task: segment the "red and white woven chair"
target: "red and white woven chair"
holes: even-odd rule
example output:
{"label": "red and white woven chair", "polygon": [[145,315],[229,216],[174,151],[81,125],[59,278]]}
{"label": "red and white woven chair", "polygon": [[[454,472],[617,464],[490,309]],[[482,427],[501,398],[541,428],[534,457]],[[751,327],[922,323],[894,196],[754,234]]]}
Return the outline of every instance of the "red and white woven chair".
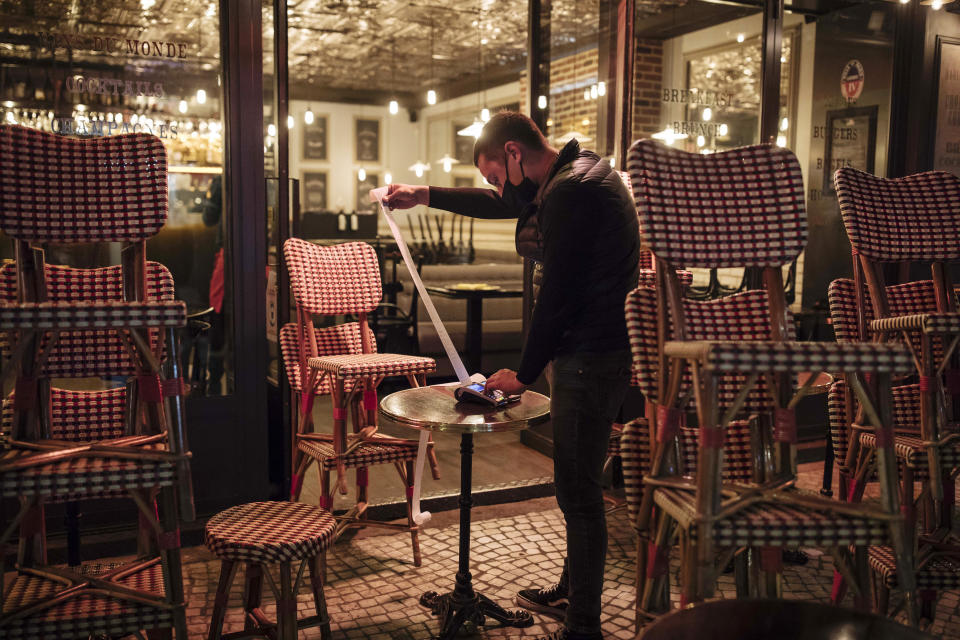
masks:
{"label": "red and white woven chair", "polygon": [[[932,512],[930,502],[928,459],[921,435],[921,392],[917,382],[893,387],[894,450],[898,461],[903,509],[911,530],[917,526],[915,502],[920,502],[922,513]],[[866,482],[875,480],[875,452],[877,439],[872,429],[863,427],[857,420],[857,404],[841,378],[830,389],[828,402],[832,436],[840,473],[841,496],[851,501],[860,501]],[[920,549],[917,557],[916,574],[922,618],[933,620],[936,599],[939,591],[960,588],[960,559],[955,548],[939,545]],[[859,334],[856,288],[852,279],[837,279],[832,282],[828,290],[832,324],[838,341],[856,342],[863,341]],[[886,287],[890,309],[899,315],[922,313],[936,306],[931,281],[919,281]],[[869,563],[875,574],[876,606],[880,612],[887,612],[890,591],[898,587],[894,554],[888,546],[876,546],[869,549]],[[940,460],[945,475],[954,476],[960,465],[960,445],[942,448]],[[872,307],[864,306],[866,326],[873,320]],[[922,490],[916,500],[915,481],[921,482]]]}
{"label": "red and white woven chair", "polygon": [[[404,376],[413,387],[424,384],[428,373],[435,371],[436,365],[432,358],[405,355],[377,353],[375,341],[367,324],[367,314],[376,308],[382,296],[379,267],[374,249],[365,243],[357,242],[325,247],[294,238],[285,241],[284,252],[297,308],[297,321],[294,327],[284,327],[281,339],[289,381],[299,395],[299,417],[293,455],[295,474],[292,481],[291,499],[299,498],[303,477],[311,464],[317,462],[321,486],[320,507],[332,511],[334,491],[329,472],[337,470],[336,489],[347,495],[346,469],[356,468],[357,497],[354,507],[338,519],[337,535],[350,526],[375,526],[406,530],[411,533],[415,566],[421,565],[417,524],[412,519],[413,466],[417,450],[417,441],[386,436],[377,432],[377,387],[386,376]],[[367,502],[368,466],[393,463],[405,485],[409,522],[401,526],[364,519]],[[333,406],[333,433],[314,432],[312,415],[314,398],[330,393]],[[355,315],[358,321],[316,330],[313,321],[315,316],[328,316]],[[438,469],[431,445],[429,452],[434,478],[438,477]],[[353,434],[347,432],[348,412],[353,414]]]}
{"label": "red and white woven chair", "polygon": [[[644,233],[657,262],[657,394],[649,398],[656,442],[649,473],[645,476],[638,527],[649,542],[648,554],[640,553],[640,612],[656,615],[667,607],[666,553],[678,532],[683,542],[681,564],[681,605],[711,597],[718,573],[740,548],[757,549],[763,576],[750,587],[760,594],[779,595],[778,575],[782,547],[804,546],[829,547],[839,570],[857,590],[859,606],[868,607],[870,582],[865,552],[870,545],[890,544],[902,560],[899,569],[911,622],[916,622],[912,549],[905,544],[903,520],[899,508],[888,401],[875,401],[862,379],[862,372],[871,372],[881,395],[889,394],[890,377],[911,367],[910,353],[898,345],[801,343],[793,341],[793,328],[784,297],[782,269],[802,251],[806,237],[803,184],[798,162],[790,151],[763,144],[704,156],[683,152],[643,139],[632,146],[627,159]],[[842,503],[795,491],[797,434],[794,407],[806,390],[795,386],[798,374],[843,371],[870,414],[884,445],[879,448],[882,497],[880,509]],[[762,269],[764,288],[705,303],[683,301],[675,266],[695,268],[755,267]],[[729,422],[748,416],[756,422],[758,438],[753,452],[762,473],[755,484],[723,483],[724,440]],[[675,444],[691,404],[696,410],[698,453],[695,478],[683,478]]]}
{"label": "red and white woven chair", "polygon": [[[176,357],[174,330],[186,324],[186,305],[173,299],[173,282],[165,268],[145,260],[145,241],[163,226],[167,214],[165,150],[157,137],[137,134],[90,140],[71,139],[18,126],[0,126],[0,230],[14,239],[17,261],[0,269],[0,331],[8,358],[0,378],[16,377],[13,394],[4,402],[5,447],[0,454],[0,487],[3,499],[19,498],[21,508],[12,521],[0,523],[0,549],[20,525],[18,565],[3,594],[0,637],[58,639],[98,635],[121,636],[145,630],[175,629],[178,639],[187,637],[179,547],[180,515],[193,519],[192,489],[181,398],[185,391]],[[43,503],[129,495],[140,509],[140,559],[116,570],[95,577],[45,565]],[[46,265],[39,245],[121,241],[123,265],[104,269],[73,269]],[[50,377],[129,376],[126,388],[97,391],[73,391],[50,387]],[[154,502],[159,490],[159,513]]]}
{"label": "red and white woven chair", "polygon": [[[923,502],[931,508],[922,510],[921,529],[917,555],[918,567],[960,565],[960,543],[953,529],[952,514],[955,497],[956,460],[960,439],[960,354],[956,351],[960,336],[960,314],[948,267],[960,261],[960,178],[944,172],[928,172],[896,179],[881,178],[848,168],[836,171],[835,182],[841,212],[854,254],[853,291],[856,302],[858,335],[867,340],[902,343],[910,350],[915,367],[908,382],[915,384],[913,409],[919,420],[914,423],[912,441],[905,435],[898,444],[901,459],[908,463],[904,474],[907,485],[913,468],[923,472]],[[903,281],[912,264],[930,265],[931,279],[886,286],[884,266],[897,265]],[[859,438],[869,452],[870,433]]]}

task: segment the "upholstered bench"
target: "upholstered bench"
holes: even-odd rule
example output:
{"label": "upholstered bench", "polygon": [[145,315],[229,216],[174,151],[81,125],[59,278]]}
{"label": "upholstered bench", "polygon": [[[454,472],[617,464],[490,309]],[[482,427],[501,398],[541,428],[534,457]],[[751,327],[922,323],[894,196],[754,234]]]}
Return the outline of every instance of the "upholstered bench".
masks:
{"label": "upholstered bench", "polygon": [[[261,635],[284,640],[296,640],[299,629],[321,626],[321,639],[332,638],[323,589],[326,550],[334,540],[335,521],[328,511],[313,505],[289,502],[255,502],[231,507],[208,520],[205,532],[205,544],[222,562],[208,639],[217,640]],[[244,608],[245,624],[243,631],[222,635],[222,629],[231,586],[240,563],[245,564]],[[306,566],[309,570],[316,611],[316,615],[297,620],[296,598]],[[261,598],[264,579],[277,600],[277,622],[270,621],[261,610]],[[279,565],[279,585],[270,572],[271,565]],[[299,561],[296,573],[291,570],[293,561]]]}

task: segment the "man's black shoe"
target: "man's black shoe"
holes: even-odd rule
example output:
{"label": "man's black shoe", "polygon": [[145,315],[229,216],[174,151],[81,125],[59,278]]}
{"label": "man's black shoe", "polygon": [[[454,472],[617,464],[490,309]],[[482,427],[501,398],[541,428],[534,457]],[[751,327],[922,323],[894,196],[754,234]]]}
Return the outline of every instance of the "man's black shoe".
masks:
{"label": "man's black shoe", "polygon": [[603,640],[603,636],[601,632],[598,632],[590,634],[583,634],[571,632],[565,627],[543,636],[538,637],[537,640]]}
{"label": "man's black shoe", "polygon": [[569,604],[568,597],[568,588],[566,584],[562,581],[548,589],[527,589],[519,591],[516,597],[516,605],[522,608],[549,616],[561,621],[565,620],[566,610]]}

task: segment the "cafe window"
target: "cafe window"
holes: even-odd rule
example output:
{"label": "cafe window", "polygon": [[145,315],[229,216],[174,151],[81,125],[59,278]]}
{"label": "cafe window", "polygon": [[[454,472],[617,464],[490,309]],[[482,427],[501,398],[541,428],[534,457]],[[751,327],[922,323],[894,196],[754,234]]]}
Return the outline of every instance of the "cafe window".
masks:
{"label": "cafe window", "polygon": [[[88,138],[143,132],[158,136],[167,150],[169,219],[161,231],[147,243],[147,257],[168,266],[176,283],[176,297],[186,302],[189,313],[202,313],[211,326],[205,333],[187,334],[183,347],[188,376],[196,393],[215,395],[230,393],[233,385],[229,278],[224,278],[226,223],[222,193],[223,165],[223,129],[220,78],[220,47],[217,3],[176,0],[160,3],[145,1],[96,7],[57,3],[2,3],[0,17],[6,27],[0,37],[0,116],[6,124],[17,124],[61,135]],[[80,267],[93,267],[119,263],[119,246],[68,245],[49,249],[48,262]],[[3,242],[4,257],[11,257],[10,241]]]}

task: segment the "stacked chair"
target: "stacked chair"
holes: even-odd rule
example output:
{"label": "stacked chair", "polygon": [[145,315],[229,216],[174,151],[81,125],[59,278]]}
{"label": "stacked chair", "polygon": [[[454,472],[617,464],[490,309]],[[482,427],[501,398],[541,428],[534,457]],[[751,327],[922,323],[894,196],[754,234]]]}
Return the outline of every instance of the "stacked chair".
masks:
{"label": "stacked chair", "polygon": [[[870,578],[866,552],[871,545],[888,544],[893,550],[910,620],[916,622],[913,556],[899,506],[891,425],[890,380],[913,367],[911,354],[901,345],[798,343],[784,297],[782,271],[802,250],[806,239],[804,192],[799,164],[791,152],[765,144],[707,155],[686,153],[643,139],[631,147],[628,162],[643,232],[656,261],[656,288],[638,289],[627,304],[628,326],[646,387],[647,419],[627,426],[621,448],[627,478],[635,481],[639,464],[625,460],[629,452],[637,452],[637,433],[652,439],[635,522],[639,532],[637,621],[669,610],[668,560],[670,547],[679,540],[681,572],[681,606],[712,597],[717,577],[731,559],[737,569],[737,594],[779,597],[782,549],[807,545],[829,549],[840,572],[853,589],[858,606],[869,607]],[[796,404],[807,390],[796,383],[798,374],[809,372],[810,383],[822,372],[843,372],[878,435],[877,461],[882,496],[880,507],[841,503],[796,490]],[[709,301],[684,300],[677,269],[682,268],[758,267],[765,287]]]}
{"label": "stacked chair", "polygon": [[[937,590],[960,587],[960,543],[953,529],[955,481],[960,464],[960,364],[956,347],[960,339],[960,315],[949,271],[950,263],[960,260],[960,178],[943,172],[929,172],[897,179],[884,179],[846,167],[836,172],[835,180],[841,211],[853,251],[853,278],[833,281],[828,296],[838,340],[853,343],[873,342],[902,344],[910,351],[914,367],[909,376],[898,380],[893,395],[894,433],[893,446],[899,466],[900,488],[910,543],[917,545],[916,570],[923,617],[932,621]],[[846,449],[841,463],[842,495],[852,502],[860,501],[866,483],[874,477],[880,437],[865,422],[863,409],[853,400],[842,381],[832,391],[831,411],[835,443]],[[876,575],[879,609],[886,610],[890,589],[898,587],[896,557],[887,546],[870,549],[870,563]],[[899,280],[908,280],[910,266],[929,264],[931,278],[886,285],[890,265],[897,265]]]}
{"label": "stacked chair", "polygon": [[[0,617],[0,637],[50,639],[98,636],[116,637],[144,631],[186,638],[179,532],[181,519],[193,520],[193,499],[182,402],[186,390],[177,356],[175,330],[186,323],[186,305],[173,299],[174,284],[167,268],[145,259],[145,240],[160,231],[168,216],[166,158],[160,139],[143,133],[88,140],[72,139],[23,127],[0,125],[0,229],[14,241],[16,261],[0,268],[0,329],[6,358],[0,376],[4,382],[14,378],[14,391],[3,403],[4,440],[0,452],[0,488],[4,502],[20,504],[15,513],[0,514],[0,560],[7,555],[9,544],[19,532],[16,567],[6,578]],[[52,502],[129,497],[139,510],[138,559],[103,573],[48,565],[43,507]],[[97,269],[78,269],[46,264],[42,245],[122,242],[121,265]],[[125,378],[125,387],[81,392],[52,386],[51,378]]]}
{"label": "stacked chair", "polygon": [[[426,375],[436,370],[434,359],[417,356],[377,353],[375,340],[367,324],[367,314],[377,308],[382,296],[379,266],[372,246],[359,242],[323,247],[294,237],[283,244],[296,304],[297,320],[281,329],[281,347],[287,374],[300,413],[293,448],[294,474],[290,499],[298,500],[305,472],[316,462],[320,478],[320,507],[332,511],[335,488],[347,495],[347,468],[356,469],[357,498],[353,507],[337,519],[337,535],[351,526],[376,526],[410,531],[415,566],[421,566],[418,525],[412,519],[413,469],[418,441],[385,436],[377,431],[377,388],[386,376],[404,376],[413,387],[425,384]],[[398,525],[364,519],[368,501],[368,468],[374,464],[394,464],[404,485],[408,509],[408,524]],[[333,433],[320,433],[313,430],[313,406],[316,396],[331,395],[333,407]],[[434,478],[440,477],[431,441],[428,451]],[[319,328],[314,325],[315,317],[326,323],[340,320],[340,324]],[[353,431],[348,433],[347,422],[352,413]],[[331,471],[336,471],[336,483],[331,485]],[[343,322],[343,316],[353,316],[355,321]]]}

